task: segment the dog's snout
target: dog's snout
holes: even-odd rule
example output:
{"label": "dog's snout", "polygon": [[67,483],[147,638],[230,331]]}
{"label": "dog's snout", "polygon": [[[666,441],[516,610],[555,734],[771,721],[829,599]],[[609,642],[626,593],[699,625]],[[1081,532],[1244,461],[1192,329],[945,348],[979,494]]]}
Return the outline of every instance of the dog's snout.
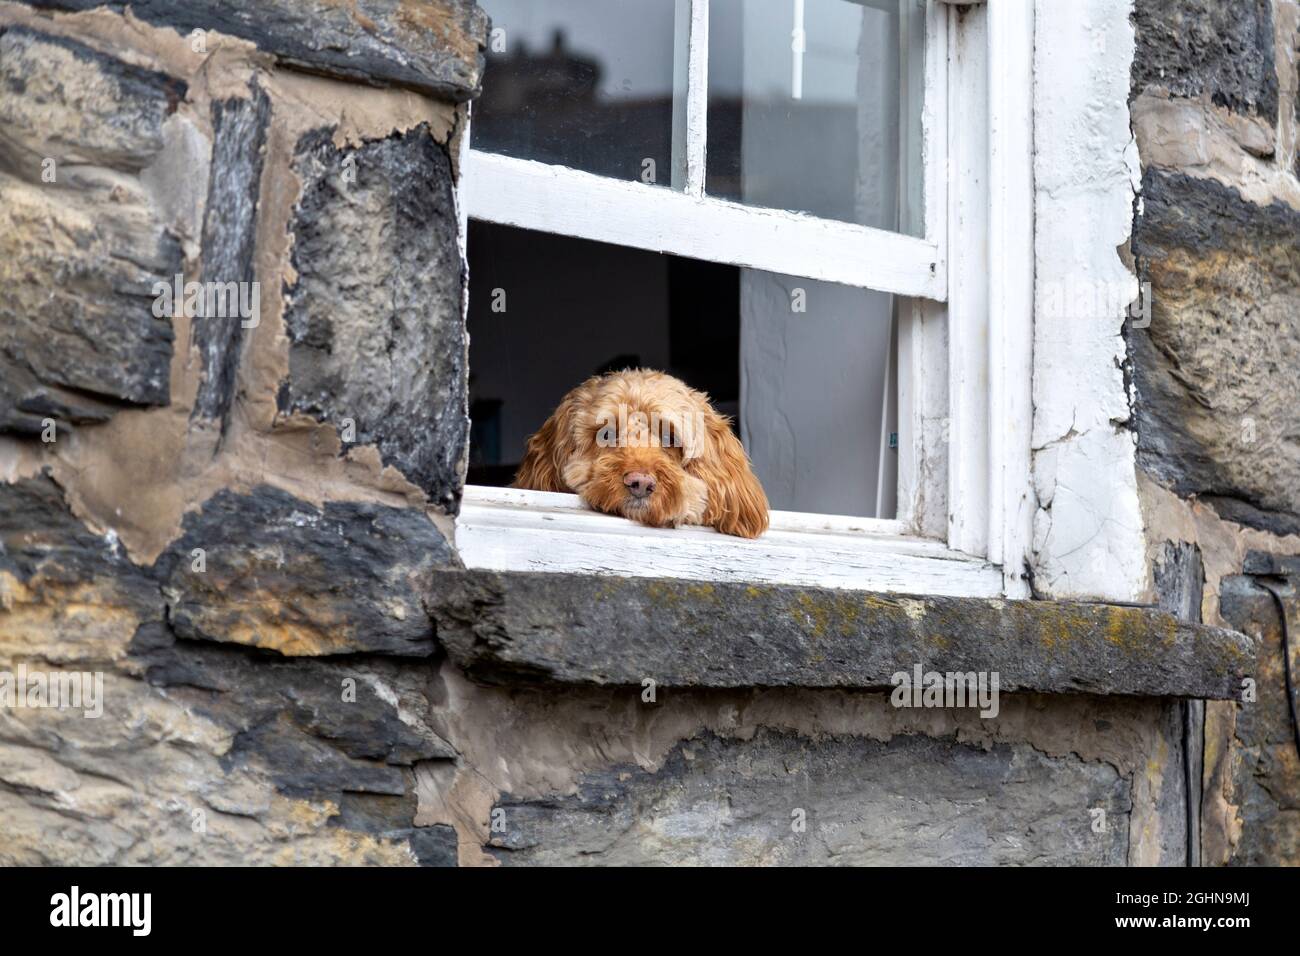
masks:
{"label": "dog's snout", "polygon": [[629,472],[624,475],[623,482],[633,496],[637,498],[645,498],[653,492],[656,486],[655,478],[649,474],[641,472]]}

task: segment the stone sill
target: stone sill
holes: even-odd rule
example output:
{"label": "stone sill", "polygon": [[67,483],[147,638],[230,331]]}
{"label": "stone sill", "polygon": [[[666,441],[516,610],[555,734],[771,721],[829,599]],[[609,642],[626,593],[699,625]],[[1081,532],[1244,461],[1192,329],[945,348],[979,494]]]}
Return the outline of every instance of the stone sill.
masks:
{"label": "stone sill", "polygon": [[436,570],[430,608],[441,645],[470,678],[487,683],[558,683],[571,685],[638,686],[650,678],[661,688],[822,688],[886,690],[898,671],[997,672],[1000,691],[1218,699],[1235,698],[1255,659],[1255,640],[1235,631],[1184,622],[1154,608],[1083,603],[905,596],[846,590],[571,574]]}

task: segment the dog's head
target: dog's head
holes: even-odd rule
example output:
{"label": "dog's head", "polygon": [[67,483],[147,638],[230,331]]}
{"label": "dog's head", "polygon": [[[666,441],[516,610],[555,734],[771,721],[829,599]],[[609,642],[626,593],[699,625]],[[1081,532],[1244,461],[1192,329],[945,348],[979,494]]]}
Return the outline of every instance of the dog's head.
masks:
{"label": "dog's head", "polygon": [[541,429],[529,439],[524,460],[514,484],[518,487],[578,493],[592,508],[658,527],[705,523],[729,534],[755,538],[768,524],[768,502],[727,419],[715,412],[706,395],[663,373],[636,369],[593,377],[568,393]]}

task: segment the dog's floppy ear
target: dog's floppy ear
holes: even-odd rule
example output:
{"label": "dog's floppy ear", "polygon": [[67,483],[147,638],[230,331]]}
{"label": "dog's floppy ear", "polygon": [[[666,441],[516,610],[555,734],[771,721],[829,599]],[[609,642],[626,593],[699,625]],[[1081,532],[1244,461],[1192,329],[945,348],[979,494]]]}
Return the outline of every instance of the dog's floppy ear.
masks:
{"label": "dog's floppy ear", "polygon": [[698,453],[687,461],[687,468],[706,483],[708,491],[708,504],[703,523],[725,533],[753,539],[767,529],[769,521],[768,501],[739,440],[732,431],[728,420],[709,407],[704,416],[704,435],[692,442],[692,450]]}
{"label": "dog's floppy ear", "polygon": [[572,420],[575,404],[570,396],[566,396],[542,427],[528,439],[524,457],[511,487],[552,492],[571,492],[562,479],[564,466],[574,452],[572,433]]}

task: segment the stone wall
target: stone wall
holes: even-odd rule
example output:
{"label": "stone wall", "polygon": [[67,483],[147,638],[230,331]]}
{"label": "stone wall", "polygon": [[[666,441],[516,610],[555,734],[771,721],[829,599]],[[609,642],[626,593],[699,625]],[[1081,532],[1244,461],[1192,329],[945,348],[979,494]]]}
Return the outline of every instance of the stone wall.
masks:
{"label": "stone wall", "polygon": [[[471,1],[0,2],[0,418],[0,672],[101,674],[103,716],[31,705],[0,708],[0,863],[278,863],[476,865],[523,863],[1166,863],[1188,860],[1188,707],[1171,696],[1229,694],[1256,655],[1254,643],[1145,609],[951,602],[648,582],[613,600],[601,582],[485,578],[462,571],[454,540],[466,445],[465,277],[455,208],[458,136],[482,76],[487,19]],[[1243,551],[1283,541],[1191,500],[1212,480],[1219,495],[1284,520],[1286,462],[1164,474],[1159,451],[1222,437],[1177,413],[1177,392],[1137,415],[1147,521],[1161,540],[1195,542],[1205,563],[1204,619],[1218,624],[1220,581],[1242,572]],[[1134,241],[1141,262],[1285,249],[1286,209],[1264,213],[1257,179],[1234,222],[1202,242],[1180,223],[1220,154],[1208,150],[1204,168],[1152,182],[1152,210]],[[991,720],[971,710],[895,708],[878,686],[888,663],[857,651],[868,642],[918,664],[1001,653],[1016,681]],[[1231,59],[1159,97],[1144,81],[1133,109],[1138,130],[1145,98],[1199,111],[1211,139],[1268,101],[1267,69],[1232,70]],[[1274,722],[1232,738],[1256,749],[1259,787],[1231,805],[1240,765],[1221,751],[1206,757],[1206,834],[1237,805],[1249,820],[1271,818]],[[156,283],[258,283],[257,311],[243,317],[156,313]],[[1201,565],[1152,548],[1166,609],[1187,618]],[[1285,256],[1243,268],[1260,296],[1286,294]],[[1294,71],[1276,82],[1275,102],[1294,108]],[[1267,127],[1294,147],[1293,120]],[[1230,725],[1231,703],[1206,718]]]}
{"label": "stone wall", "polygon": [[1292,0],[1253,0],[1230,4],[1209,0],[1137,0],[1133,16],[1138,43],[1132,69],[1131,118],[1143,169],[1131,245],[1150,312],[1127,327],[1127,338],[1144,518],[1151,557],[1172,544],[1194,549],[1203,565],[1203,597],[1192,612],[1204,621],[1233,627],[1261,638],[1254,700],[1207,704],[1203,722],[1205,760],[1200,828],[1204,863],[1300,863],[1300,755],[1286,710],[1280,610],[1266,586],[1282,578],[1247,572],[1249,553],[1300,554],[1300,187],[1298,153],[1297,53],[1300,49],[1300,6]]}
{"label": "stone wall", "polygon": [[[0,709],[0,856],[3,863],[456,863],[458,836],[450,821],[418,826],[418,778],[459,759],[432,709],[440,654],[425,603],[432,570],[458,565],[451,541],[466,446],[464,279],[454,192],[456,131],[480,82],[487,20],[472,2],[279,3],[0,3],[0,391],[0,672],[84,672],[103,675],[102,716],[20,706]],[[234,315],[156,310],[157,283],[171,284],[236,283],[233,303],[259,306]]]}

